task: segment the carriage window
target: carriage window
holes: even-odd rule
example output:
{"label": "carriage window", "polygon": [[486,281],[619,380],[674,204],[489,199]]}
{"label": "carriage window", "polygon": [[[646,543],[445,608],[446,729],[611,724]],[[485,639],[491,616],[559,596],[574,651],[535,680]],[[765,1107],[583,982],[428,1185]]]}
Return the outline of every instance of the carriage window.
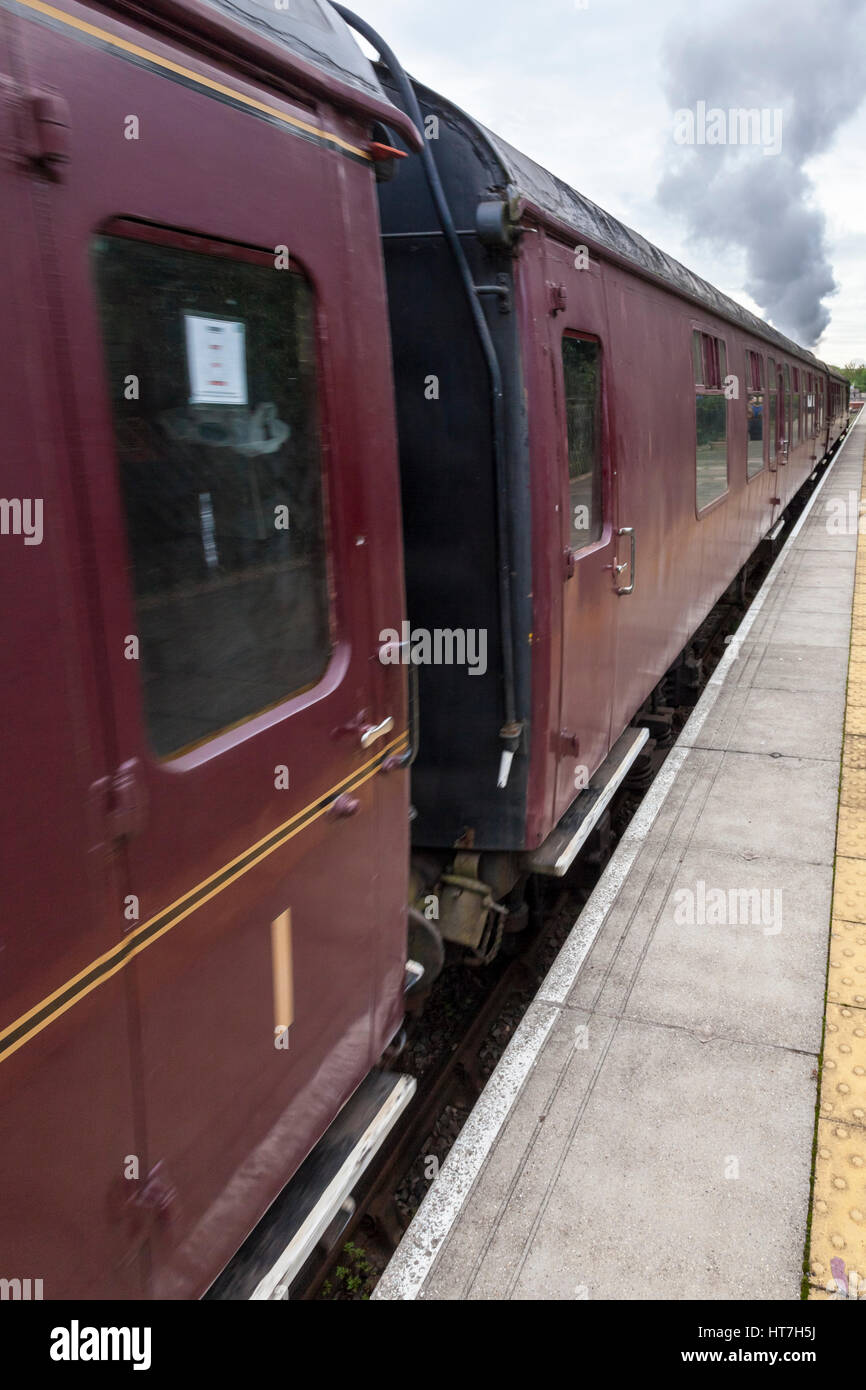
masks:
{"label": "carriage window", "polygon": [[764,427],[763,360],[760,354],[749,350],[746,354],[746,380],[747,384],[746,401],[747,427],[747,476],[750,478],[761,472],[764,466]]}
{"label": "carriage window", "polygon": [[144,706],[150,743],[161,758],[178,754],[313,685],[324,673],[331,651],[312,292],[302,275],[251,260],[235,259],[114,236],[97,237],[91,249],[100,301],[117,452],[131,559]]}
{"label": "carriage window", "polygon": [[699,512],[726,492],[728,485],[727,445],[727,399],[724,393],[724,384],[727,373],[726,348],[724,341],[696,330],[693,334],[693,363],[695,371],[696,481],[697,508]]}
{"label": "carriage window", "polygon": [[600,539],[603,527],[601,407],[601,373],[599,344],[591,340],[564,336],[562,346],[567,430],[571,529],[571,548],[578,549]]}

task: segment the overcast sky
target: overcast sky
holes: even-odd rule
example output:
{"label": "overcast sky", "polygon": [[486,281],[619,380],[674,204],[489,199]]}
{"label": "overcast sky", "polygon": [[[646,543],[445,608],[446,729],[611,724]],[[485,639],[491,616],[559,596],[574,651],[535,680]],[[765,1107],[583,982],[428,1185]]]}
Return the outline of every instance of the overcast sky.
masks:
{"label": "overcast sky", "polygon": [[[808,222],[812,209],[824,214],[823,251],[839,290],[824,302],[830,318],[815,351],[837,365],[866,355],[866,9],[862,0],[814,0],[792,17],[790,0],[770,10],[785,27],[770,35],[761,26],[762,0],[751,0],[743,20],[730,3],[708,10],[688,0],[413,0],[350,0],[350,4],[380,32],[412,74],[440,91],[559,176],[765,319],[773,316],[745,290],[754,283],[747,250],[727,237],[714,245],[695,237],[692,223],[701,221],[704,210],[684,207],[675,192],[660,200],[659,186],[685,152],[674,143],[674,109],[694,107],[717,47],[726,62],[723,99],[750,107],[764,99],[758,82],[766,58],[768,72],[767,107],[783,102],[789,136],[775,170],[795,191],[793,214]],[[768,239],[777,235],[784,197],[772,195],[757,221]],[[774,160],[755,149],[736,153],[753,193],[755,175]],[[802,189],[788,169],[798,117],[804,155]],[[706,167],[709,181],[720,166],[709,163],[720,151],[685,151],[694,171]],[[829,5],[844,4],[850,32],[842,37]],[[743,95],[736,95],[742,53]],[[721,97],[707,90],[710,107]]]}

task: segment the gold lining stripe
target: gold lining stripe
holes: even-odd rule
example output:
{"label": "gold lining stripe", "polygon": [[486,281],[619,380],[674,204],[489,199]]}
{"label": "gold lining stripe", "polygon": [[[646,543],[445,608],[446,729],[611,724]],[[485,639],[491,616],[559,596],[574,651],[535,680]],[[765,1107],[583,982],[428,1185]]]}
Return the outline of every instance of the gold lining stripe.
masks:
{"label": "gold lining stripe", "polygon": [[[323,793],[287,821],[270,832],[170,904],[151,916],[148,920],[101,956],[92,961],[78,973],[24,1014],[12,1024],[0,1031],[0,1040],[92,971],[121,952],[128,952],[129,943],[137,940],[155,922],[178,907],[274,837],[287,830],[307,815],[321,802],[345,790],[360,786],[372,776],[381,760],[407,739],[405,732],[390,744],[375,757],[364,764],[353,774]],[[302,827],[296,826],[295,830],[285,836],[269,853],[288,841]],[[213,892],[195,903],[183,916],[214,896]],[[242,875],[236,873],[215,891],[228,886]],[[311,824],[329,808],[323,807],[317,814],[304,823]],[[152,938],[157,939],[169,926]],[[179,915],[170,925],[183,919]]]}
{"label": "gold lining stripe", "polygon": [[16,4],[41,14],[54,21],[64,24],[100,41],[159,66],[201,86],[208,88],[286,124],[342,149],[371,163],[373,157],[366,151],[322,129],[246,95],[234,88],[214,80],[117,36],[90,23],[57,9],[41,0],[16,0]]}
{"label": "gold lining stripe", "polygon": [[[408,734],[404,732],[354,773],[319,796],[306,807],[165,908],[152,916],[135,931],[88,965],[0,1031],[0,1042],[48,1007],[94,971],[114,960],[115,964],[79,990],[5,1050],[0,1050],[0,1061],[4,1060],[90,992],[119,972],[129,962],[185,919],[295,836],[301,830],[314,823],[329,809],[329,801],[336,794],[361,787],[376,774],[387,757],[400,746],[407,743]],[[158,931],[152,933],[144,940],[140,939],[156,922],[165,917],[170,917]],[[249,857],[273,838],[274,843],[255,859]],[[222,880],[203,897],[195,896],[218,879]],[[250,860],[227,878],[221,877],[244,860]],[[169,915],[185,903],[185,910]]]}
{"label": "gold lining stripe", "polygon": [[[408,735],[404,733],[396,738],[375,756],[355,771],[316,798],[304,808],[256,842],[172,903],[155,914],[126,938],[126,942],[139,938],[152,923],[182,904],[193,894],[200,891],[276,836],[280,836],[294,826],[294,830],[283,838],[255,862],[260,862],[289,839],[302,827],[295,824],[308,816],[304,824],[311,824],[329,808],[324,805],[316,815],[308,815],[320,802],[366,782],[377,769],[380,762],[401,744],[406,742]],[[225,887],[242,875],[236,874],[219,887]],[[214,894],[209,894],[203,901],[207,901]]]}

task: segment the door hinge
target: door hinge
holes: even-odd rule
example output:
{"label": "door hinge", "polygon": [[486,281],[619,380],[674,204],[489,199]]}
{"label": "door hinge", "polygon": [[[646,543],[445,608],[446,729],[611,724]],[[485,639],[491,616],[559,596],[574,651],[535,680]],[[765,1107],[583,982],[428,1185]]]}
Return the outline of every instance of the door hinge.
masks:
{"label": "door hinge", "polygon": [[552,316],[554,316],[565,311],[567,307],[568,301],[567,288],[565,284],[552,282],[547,282],[549,310]]}
{"label": "door hinge", "polygon": [[93,791],[99,799],[103,826],[103,842],[107,844],[139,833],[144,826],[146,802],[139,760],[131,759],[120,765],[112,776],[100,779],[94,784]]}
{"label": "door hinge", "polygon": [[575,554],[570,548],[566,548],[563,552],[563,558],[564,578],[567,580],[572,578],[575,573]]}

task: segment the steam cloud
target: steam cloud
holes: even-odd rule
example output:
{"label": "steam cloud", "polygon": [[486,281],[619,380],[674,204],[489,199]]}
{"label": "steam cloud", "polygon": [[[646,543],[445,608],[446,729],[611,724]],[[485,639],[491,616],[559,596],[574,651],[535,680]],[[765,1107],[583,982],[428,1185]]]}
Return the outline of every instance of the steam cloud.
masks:
{"label": "steam cloud", "polygon": [[724,7],[669,36],[664,49],[664,89],[673,110],[696,109],[700,100],[708,108],[782,110],[781,152],[765,155],[760,145],[712,144],[680,145],[671,140],[671,153],[657,194],[663,205],[685,217],[692,235],[716,246],[740,245],[746,252],[746,289],[778,329],[807,347],[815,344],[831,318],[824,300],[837,289],[825,242],[825,216],[812,202],[813,186],[804,168],[806,161],[828,149],[840,125],[854,113],[866,93],[866,0],[751,0],[737,8]]}

